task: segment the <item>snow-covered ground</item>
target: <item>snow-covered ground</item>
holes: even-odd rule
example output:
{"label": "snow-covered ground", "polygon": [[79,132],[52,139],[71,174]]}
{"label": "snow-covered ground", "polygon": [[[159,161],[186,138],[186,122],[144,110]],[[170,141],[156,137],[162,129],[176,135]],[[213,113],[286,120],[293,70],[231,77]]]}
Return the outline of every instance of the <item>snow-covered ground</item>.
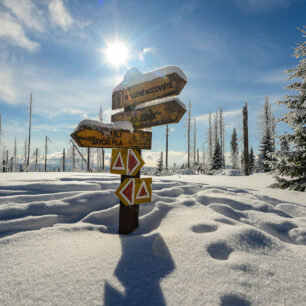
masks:
{"label": "snow-covered ground", "polygon": [[118,224],[119,202],[114,193],[119,184],[119,176],[106,174],[62,173],[0,173],[0,305],[221,305],[306,305],[306,193],[267,188],[273,181],[271,176],[260,174],[248,177],[188,175],[161,177],[153,177],[153,199],[151,204],[140,205],[139,228],[127,236],[117,234]]}

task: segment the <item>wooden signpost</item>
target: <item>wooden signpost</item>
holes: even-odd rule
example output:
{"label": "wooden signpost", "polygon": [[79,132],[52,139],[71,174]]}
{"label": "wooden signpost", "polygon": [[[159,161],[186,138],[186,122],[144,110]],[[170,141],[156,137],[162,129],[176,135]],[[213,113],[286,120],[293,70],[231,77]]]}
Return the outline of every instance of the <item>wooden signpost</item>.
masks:
{"label": "wooden signpost", "polygon": [[89,127],[82,127],[70,135],[74,140],[80,147],[113,148],[132,148],[147,149],[151,149],[152,134],[151,132],[139,131],[132,132],[125,130],[120,130],[104,128],[102,127],[100,130]]}
{"label": "wooden signpost", "polygon": [[112,110],[135,105],[141,103],[169,96],[179,95],[179,94],[187,82],[187,79],[184,73],[179,67],[173,66],[168,66],[145,74],[133,75],[136,82],[130,82],[127,80],[118,85],[113,91],[112,100]]}
{"label": "wooden signpost", "polygon": [[[81,122],[71,136],[78,145],[82,147],[113,148],[110,164],[110,173],[121,174],[121,184],[115,193],[120,200],[119,221],[119,234],[128,234],[138,227],[139,204],[151,202],[152,190],[152,178],[140,178],[140,170],[144,164],[144,162],[141,157],[141,149],[151,149],[152,133],[139,129],[155,126],[179,122],[186,111],[185,105],[177,98],[171,98],[171,96],[178,95],[181,91],[187,82],[187,78],[182,70],[175,66],[168,66],[148,73],[142,74],[134,68],[128,71],[123,81],[113,90],[112,101],[112,110],[123,108],[125,111],[112,115],[112,124],[104,124],[95,121],[85,120]],[[125,129],[125,124],[131,125],[131,129]],[[152,100],[164,98],[168,98],[155,101]],[[124,123],[121,128],[119,123]],[[146,104],[139,106],[142,103]],[[153,102],[145,103],[149,101]]]}
{"label": "wooden signpost", "polygon": [[166,99],[156,104],[151,105],[133,109],[125,112],[120,112],[112,115],[111,120],[112,122],[123,121],[130,121],[135,129],[147,128],[150,127],[168,124],[175,123],[179,122],[182,117],[186,111],[185,105],[177,98],[173,98],[169,99]]}

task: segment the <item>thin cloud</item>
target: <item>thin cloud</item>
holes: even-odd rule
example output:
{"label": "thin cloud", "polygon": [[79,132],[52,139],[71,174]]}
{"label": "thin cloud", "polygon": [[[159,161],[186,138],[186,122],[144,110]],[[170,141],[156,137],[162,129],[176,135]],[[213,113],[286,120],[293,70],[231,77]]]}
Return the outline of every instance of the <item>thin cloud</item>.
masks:
{"label": "thin cloud", "polygon": [[[239,115],[241,115],[242,111],[241,109],[237,109],[239,110],[227,111],[223,111],[223,117],[226,118],[231,118],[235,117]],[[199,120],[200,121],[208,122],[209,117],[209,113],[207,114],[200,115],[196,117],[198,123]],[[212,112],[212,120],[213,118],[214,112],[213,114]]]}
{"label": "thin cloud", "polygon": [[49,9],[50,17],[53,23],[61,28],[66,31],[69,28],[74,24],[74,20],[69,13],[66,8],[62,0],[55,0],[51,1],[48,7]]}
{"label": "thin cloud", "polygon": [[34,29],[39,31],[43,31],[44,29],[44,23],[42,13],[35,5],[33,1],[27,0],[4,0],[3,4],[10,10],[12,14],[27,26]]}
{"label": "thin cloud", "polygon": [[39,49],[40,45],[40,44],[36,42],[29,39],[26,34],[23,28],[17,21],[14,17],[7,13],[1,12],[0,13],[0,39],[1,39],[14,46],[17,46],[25,49],[31,52],[34,52]]}
{"label": "thin cloud", "polygon": [[235,0],[235,3],[239,9],[245,13],[255,13],[263,11],[268,11],[272,9],[280,8],[283,9],[288,7],[294,3],[296,1],[292,0]]}
{"label": "thin cloud", "polygon": [[254,78],[254,81],[257,82],[273,84],[283,83],[288,82],[287,77],[286,73],[285,75],[285,70],[272,70],[274,71],[270,71],[262,73]]}
{"label": "thin cloud", "polygon": [[149,48],[144,48],[144,49],[137,52],[137,55],[140,61],[143,62],[144,62],[145,55],[151,53],[156,52],[156,49],[153,47],[147,47]]}
{"label": "thin cloud", "polygon": [[1,71],[0,72],[0,98],[4,100],[4,101],[8,101],[11,104],[15,104],[17,100],[16,90],[14,85],[11,73],[2,67]]}

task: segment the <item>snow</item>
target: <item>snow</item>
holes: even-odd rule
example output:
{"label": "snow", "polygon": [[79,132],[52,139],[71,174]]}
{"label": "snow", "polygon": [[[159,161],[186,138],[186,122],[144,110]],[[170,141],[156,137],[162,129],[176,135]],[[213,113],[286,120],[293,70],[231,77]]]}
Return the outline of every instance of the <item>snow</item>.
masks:
{"label": "snow", "polygon": [[187,78],[185,74],[182,70],[182,69],[176,66],[166,66],[156,70],[142,74],[137,68],[133,67],[128,70],[125,75],[124,80],[120,83],[113,89],[113,93],[127,88],[140,83],[148,82],[157,78],[163,77],[166,75],[173,74],[171,73],[176,73],[183,79],[187,82]]}
{"label": "snow", "polygon": [[53,173],[0,173],[0,305],[233,305],[304,305],[306,298],[305,282],[306,258],[306,195],[302,192],[274,189],[267,187],[273,183],[273,178],[267,174],[256,174],[249,177],[242,176],[178,175],[163,177],[153,177],[153,190],[152,203],[140,205],[139,228],[127,236],[117,234],[118,226],[119,202],[113,192],[119,187],[119,175],[51,172]]}
{"label": "snow", "polygon": [[111,123],[106,123],[94,120],[88,119],[84,119],[86,120],[82,120],[75,129],[74,132],[75,132],[82,128],[100,129],[115,130],[127,130],[131,132],[133,132],[133,126],[131,122],[126,121],[122,121]]}

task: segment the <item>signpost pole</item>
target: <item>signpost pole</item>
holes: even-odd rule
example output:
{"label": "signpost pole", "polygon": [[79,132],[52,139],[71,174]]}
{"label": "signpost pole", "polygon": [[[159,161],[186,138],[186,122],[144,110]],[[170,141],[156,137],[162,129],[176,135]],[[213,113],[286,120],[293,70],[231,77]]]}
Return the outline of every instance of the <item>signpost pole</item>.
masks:
{"label": "signpost pole", "polygon": [[[119,217],[119,234],[128,234],[130,233],[137,228],[138,228],[139,206],[140,205],[135,205],[127,206],[121,201],[120,200]],[[135,176],[123,175],[121,175],[121,184],[123,183],[125,179],[130,178],[140,178],[140,169],[136,174]],[[138,152],[141,157],[141,149],[137,149]]]}

